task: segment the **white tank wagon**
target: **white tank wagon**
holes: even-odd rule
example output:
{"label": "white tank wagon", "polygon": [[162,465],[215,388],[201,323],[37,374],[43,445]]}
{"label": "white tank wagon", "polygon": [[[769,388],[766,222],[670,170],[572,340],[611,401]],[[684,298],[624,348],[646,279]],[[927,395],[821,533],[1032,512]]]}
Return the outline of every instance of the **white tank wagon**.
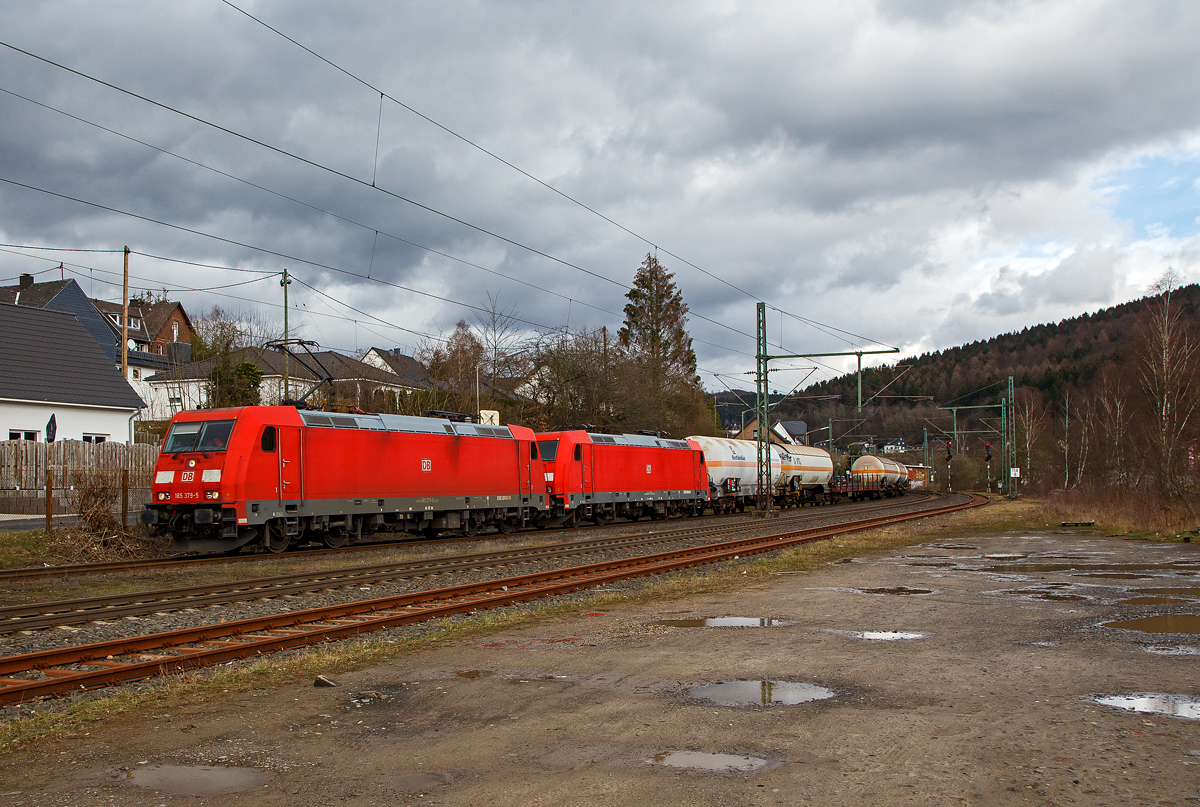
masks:
{"label": "white tank wagon", "polygon": [[903,495],[909,484],[909,478],[906,466],[888,458],[871,455],[863,455],[856,459],[851,467],[848,493],[851,498],[855,500]]}
{"label": "white tank wagon", "polygon": [[[741,510],[755,502],[758,494],[757,445],[751,441],[700,436],[687,438],[692,445],[704,453],[714,510],[721,511]],[[829,455],[825,450],[803,446],[785,446],[772,443],[769,475],[776,505],[795,506],[807,503],[819,503],[828,499],[833,466]]]}

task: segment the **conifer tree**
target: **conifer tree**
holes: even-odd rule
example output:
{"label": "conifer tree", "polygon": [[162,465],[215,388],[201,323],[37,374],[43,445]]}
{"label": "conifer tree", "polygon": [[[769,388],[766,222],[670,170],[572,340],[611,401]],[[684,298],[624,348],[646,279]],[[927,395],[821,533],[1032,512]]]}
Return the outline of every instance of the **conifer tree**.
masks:
{"label": "conifer tree", "polygon": [[632,287],[626,295],[629,302],[624,307],[625,321],[617,336],[628,376],[625,387],[633,426],[662,431],[678,436],[689,433],[706,433],[711,430],[711,415],[706,410],[691,338],[686,329],[688,308],[673,279],[673,273],[667,271],[653,254],[648,254],[637,271]]}

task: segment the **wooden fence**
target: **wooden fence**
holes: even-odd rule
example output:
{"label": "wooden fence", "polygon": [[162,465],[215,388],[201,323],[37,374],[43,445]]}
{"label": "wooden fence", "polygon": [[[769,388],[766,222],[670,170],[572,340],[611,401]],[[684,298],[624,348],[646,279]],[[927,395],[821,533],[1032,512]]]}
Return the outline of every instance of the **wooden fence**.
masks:
{"label": "wooden fence", "polygon": [[114,471],[129,470],[129,484],[131,488],[149,488],[159,451],[157,445],[138,444],[131,446],[121,443],[108,442],[95,444],[74,440],[61,440],[49,444],[22,440],[0,440],[0,491],[44,491],[47,469],[53,471],[53,485],[55,489],[70,489],[75,471]]}

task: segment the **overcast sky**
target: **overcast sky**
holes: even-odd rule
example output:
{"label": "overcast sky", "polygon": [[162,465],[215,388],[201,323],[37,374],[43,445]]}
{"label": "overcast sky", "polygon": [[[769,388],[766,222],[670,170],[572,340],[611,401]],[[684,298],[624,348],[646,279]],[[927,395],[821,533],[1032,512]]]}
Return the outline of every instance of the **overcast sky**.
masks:
{"label": "overcast sky", "polygon": [[[291,323],[299,335],[347,352],[375,346],[415,349],[424,334],[444,335],[492,301],[536,328],[620,326],[623,296],[644,256],[656,246],[693,312],[690,325],[707,389],[752,385],[756,299],[770,304],[769,339],[790,353],[874,348],[873,339],[911,356],[1140,297],[1168,265],[1195,282],[1200,208],[1200,2],[1137,0],[1057,2],[846,0],[840,2],[368,3],[233,0],[277,33],[220,0],[165,2],[0,2],[0,239],[6,244],[82,249],[132,249],[133,288],[166,289],[189,310],[254,307],[282,322],[279,277],[174,262],[293,274]],[[3,248],[0,282],[31,271],[41,280],[73,275],[93,297],[120,299],[120,254]],[[827,360],[810,381],[853,366],[851,360]],[[795,370],[773,376],[773,388],[788,389],[805,376]]]}

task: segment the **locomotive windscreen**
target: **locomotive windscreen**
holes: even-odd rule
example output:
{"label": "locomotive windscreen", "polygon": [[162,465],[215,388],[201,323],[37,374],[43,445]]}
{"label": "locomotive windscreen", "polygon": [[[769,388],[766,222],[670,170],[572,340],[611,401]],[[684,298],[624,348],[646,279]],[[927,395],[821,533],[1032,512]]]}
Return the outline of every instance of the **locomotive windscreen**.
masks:
{"label": "locomotive windscreen", "polygon": [[545,461],[554,461],[556,457],[558,445],[558,439],[552,440],[542,440],[537,442],[541,457]]}
{"label": "locomotive windscreen", "polygon": [[222,420],[220,421],[204,421],[178,422],[171,427],[164,444],[163,453],[172,454],[191,452],[221,452],[225,451],[235,420]]}

